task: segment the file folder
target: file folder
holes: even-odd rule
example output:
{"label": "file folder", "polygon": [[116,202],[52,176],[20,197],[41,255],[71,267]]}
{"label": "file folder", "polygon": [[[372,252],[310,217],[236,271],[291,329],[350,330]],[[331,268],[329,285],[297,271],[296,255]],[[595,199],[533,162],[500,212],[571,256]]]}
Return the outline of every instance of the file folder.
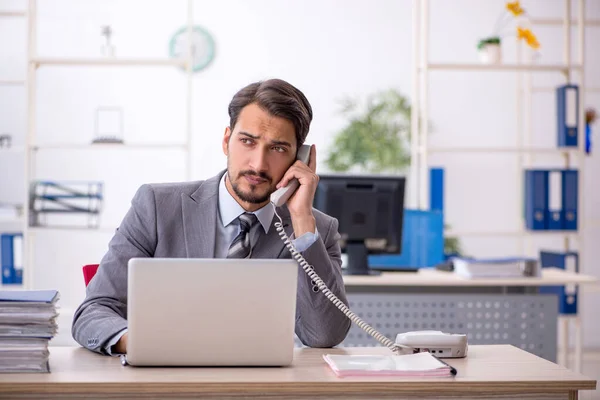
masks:
{"label": "file folder", "polygon": [[11,302],[26,303],[41,303],[52,304],[57,302],[60,296],[59,292],[56,290],[22,290],[18,291],[0,291],[0,302],[3,303]]}
{"label": "file folder", "polygon": [[577,85],[569,84],[567,85],[559,86],[556,91],[557,109],[557,121],[558,147],[578,147],[579,107],[579,89]]}
{"label": "file folder", "polygon": [[0,255],[2,275],[2,284],[21,284],[23,267],[22,260],[22,234],[18,233],[14,234],[4,234],[0,235]]}
{"label": "file folder", "polygon": [[548,213],[546,217],[547,225],[547,229],[552,230],[563,230],[563,207],[562,203],[563,193],[562,186],[563,178],[563,174],[561,170],[550,170],[548,173],[548,189],[549,193],[548,198]]}
{"label": "file folder", "polygon": [[543,230],[547,229],[548,199],[548,170],[525,170],[525,220],[527,229],[534,230]]}
{"label": "file folder", "polygon": [[13,237],[13,267],[14,269],[13,284],[23,284],[23,238],[22,234],[18,234]]}
{"label": "file folder", "polygon": [[577,224],[578,214],[578,170],[571,169],[571,170],[562,170],[562,200],[564,219],[563,229],[568,230],[577,230],[578,222]]}
{"label": "file folder", "polygon": [[12,239],[10,236],[3,234],[0,238],[0,254],[1,260],[2,284],[12,284],[14,279],[14,267],[12,261]]}
{"label": "file folder", "polygon": [[[573,284],[569,284],[564,286],[543,286],[539,288],[539,293],[550,293],[558,295],[559,314],[577,314],[578,292],[578,285]],[[542,268],[547,268],[552,267],[562,269],[568,272],[579,273],[579,260],[577,252],[562,252],[540,251],[540,260]]]}
{"label": "file folder", "polygon": [[430,210],[443,211],[444,207],[444,168],[430,168]]}

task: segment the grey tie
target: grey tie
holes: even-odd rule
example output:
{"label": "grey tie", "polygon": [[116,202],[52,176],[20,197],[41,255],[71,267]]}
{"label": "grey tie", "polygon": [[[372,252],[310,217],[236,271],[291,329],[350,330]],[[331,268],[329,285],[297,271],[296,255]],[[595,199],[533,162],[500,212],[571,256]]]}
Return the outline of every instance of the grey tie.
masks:
{"label": "grey tie", "polygon": [[227,258],[248,258],[251,253],[251,248],[249,231],[257,221],[257,217],[253,214],[247,213],[243,213],[238,218],[240,222],[240,232],[233,241],[228,250]]}

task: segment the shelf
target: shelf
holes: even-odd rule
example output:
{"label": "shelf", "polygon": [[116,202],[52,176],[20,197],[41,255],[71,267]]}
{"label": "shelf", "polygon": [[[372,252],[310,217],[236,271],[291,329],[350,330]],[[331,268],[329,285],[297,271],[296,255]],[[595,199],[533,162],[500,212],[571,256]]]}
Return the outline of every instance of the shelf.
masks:
{"label": "shelf", "polygon": [[37,66],[121,66],[171,66],[186,67],[187,63],[187,59],[154,58],[62,58],[39,57],[31,59],[31,62]]}
{"label": "shelf", "polygon": [[505,231],[469,231],[447,230],[443,232],[445,237],[451,237],[517,237],[533,235],[540,236],[554,236],[577,235],[579,231],[563,230],[545,230]]}
{"label": "shelf", "polygon": [[[568,69],[575,70],[581,69],[581,65],[573,64],[569,66],[563,64],[547,65],[525,64],[503,64],[493,65],[473,63],[459,63],[455,64],[451,63],[430,63],[426,67],[431,70],[464,71],[525,71],[558,72],[566,72]],[[425,67],[421,66],[418,68],[422,71]]]}
{"label": "shelf", "polygon": [[23,86],[26,84],[25,80],[0,80],[0,86]]}
{"label": "shelf", "polygon": [[521,148],[515,147],[454,147],[456,148],[448,147],[431,147],[426,150],[430,153],[504,153],[534,153],[557,154],[571,153],[575,154],[579,152],[579,148],[553,148],[531,147],[525,147]]}
{"label": "shelf", "polygon": [[5,233],[8,231],[19,231],[19,232],[23,230],[23,222],[24,224],[23,218],[0,218],[0,233]]}
{"label": "shelf", "polygon": [[27,16],[27,12],[25,11],[0,11],[0,17],[25,17]]}
{"label": "shelf", "polygon": [[0,155],[7,153],[21,153],[25,151],[25,147],[23,146],[12,146],[8,148],[4,148],[0,147]]}
{"label": "shelf", "polygon": [[[565,20],[558,18],[554,19],[548,18],[541,18],[537,19],[531,19],[531,23],[534,25],[555,25],[564,26]],[[600,26],[600,19],[584,19],[584,26]],[[572,27],[577,27],[579,22],[578,19],[572,19],[570,23]]]}
{"label": "shelf", "polygon": [[115,150],[138,149],[150,149],[163,150],[174,149],[187,150],[187,144],[164,143],[146,144],[129,144],[109,143],[87,144],[77,144],[57,143],[55,144],[40,144],[31,146],[32,150],[108,150]]}
{"label": "shelf", "polygon": [[0,290],[5,291],[19,291],[24,290],[24,285],[22,284],[1,284],[0,282]]}
{"label": "shelf", "polygon": [[[556,87],[532,87],[531,90],[533,92],[544,92],[553,93],[556,91]],[[600,87],[587,87],[583,90],[588,93],[600,93]]]}

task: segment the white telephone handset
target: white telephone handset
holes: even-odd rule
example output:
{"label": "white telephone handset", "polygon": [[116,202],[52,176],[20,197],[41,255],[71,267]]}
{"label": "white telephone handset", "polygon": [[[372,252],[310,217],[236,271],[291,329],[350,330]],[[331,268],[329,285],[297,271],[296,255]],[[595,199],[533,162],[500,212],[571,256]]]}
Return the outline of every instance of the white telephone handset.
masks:
{"label": "white telephone handset", "polygon": [[[422,351],[429,351],[434,352],[436,348],[439,357],[464,357],[467,353],[466,335],[451,335],[440,332],[433,334],[415,336],[422,332],[411,332],[407,334],[398,334],[396,343],[389,339],[369,325],[348,308],[326,285],[320,277],[315,273],[313,268],[294,247],[284,230],[282,219],[277,213],[276,207],[280,207],[285,204],[299,186],[299,182],[295,178],[284,187],[279,189],[272,193],[270,199],[274,206],[275,214],[280,221],[274,224],[279,235],[294,258],[312,280],[313,284],[341,311],[353,322],[366,332],[395,353],[404,354],[410,354]],[[297,159],[308,165],[311,145],[302,145],[297,154]],[[419,346],[415,346],[418,341]]]}
{"label": "white telephone handset", "polygon": [[[280,207],[285,204],[299,186],[299,183],[297,179],[292,179],[287,186],[281,188],[272,193],[270,199],[273,204],[277,207]],[[308,165],[310,157],[310,153],[311,145],[302,145],[299,149],[297,153],[297,159]]]}

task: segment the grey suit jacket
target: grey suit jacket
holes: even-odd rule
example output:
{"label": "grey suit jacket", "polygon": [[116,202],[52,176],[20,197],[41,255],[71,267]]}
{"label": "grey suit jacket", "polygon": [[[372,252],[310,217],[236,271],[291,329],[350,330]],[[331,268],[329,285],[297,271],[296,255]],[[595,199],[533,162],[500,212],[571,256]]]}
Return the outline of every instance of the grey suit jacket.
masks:
{"label": "grey suit jacket", "polygon": [[[194,182],[144,185],[140,187],[134,197],[130,208],[109,244],[109,249],[103,258],[95,276],[88,285],[85,299],[75,312],[72,328],[72,335],[79,344],[93,351],[104,353],[104,347],[114,335],[127,327],[127,263],[132,257],[214,258],[218,202],[218,184],[224,171],[217,176],[205,181]],[[350,321],[320,292],[313,292],[310,279],[299,266],[295,332],[303,344],[312,347],[332,347],[343,341],[350,327]],[[338,221],[318,211],[313,210],[320,238],[306,250],[302,254],[328,286],[343,302],[347,303],[341,272]],[[266,235],[262,229],[258,230],[260,236],[252,252],[252,258],[291,258],[290,254],[273,225]],[[277,210],[283,221],[285,231],[290,236],[293,230],[288,209],[284,207]]]}

